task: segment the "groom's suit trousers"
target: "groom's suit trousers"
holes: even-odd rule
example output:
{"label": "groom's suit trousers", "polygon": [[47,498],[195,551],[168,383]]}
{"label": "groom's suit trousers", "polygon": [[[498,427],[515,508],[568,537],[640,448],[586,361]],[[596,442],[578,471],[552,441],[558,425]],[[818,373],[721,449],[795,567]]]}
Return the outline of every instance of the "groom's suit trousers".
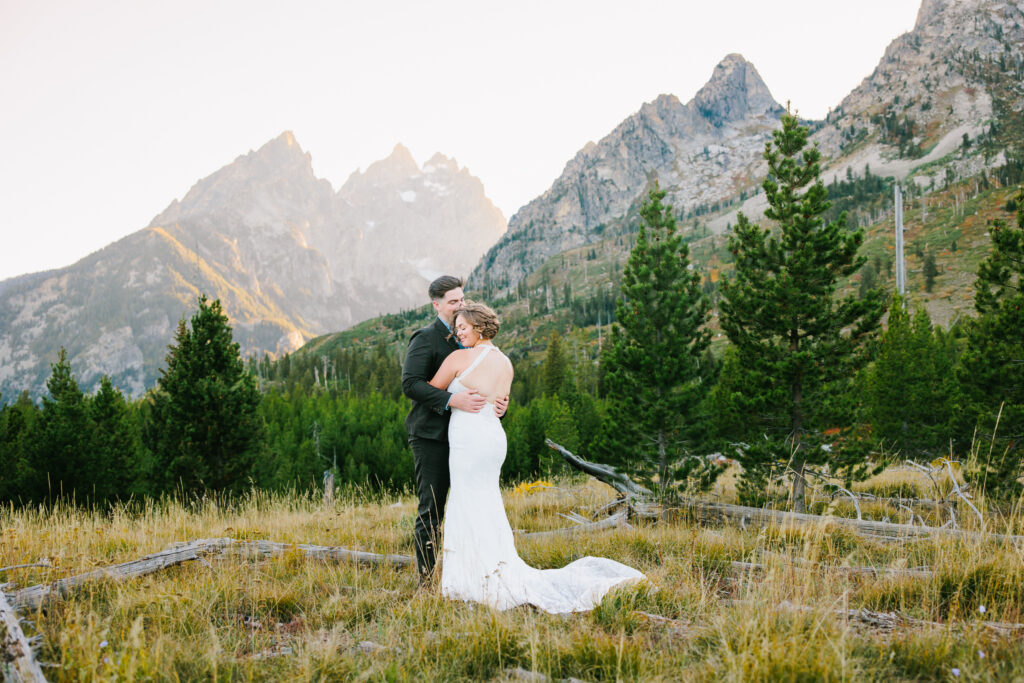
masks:
{"label": "groom's suit trousers", "polygon": [[413,436],[409,442],[413,453],[418,497],[419,502],[414,530],[415,550],[417,566],[421,579],[429,575],[435,566],[440,539],[440,528],[450,484],[449,463],[449,446],[447,442]]}

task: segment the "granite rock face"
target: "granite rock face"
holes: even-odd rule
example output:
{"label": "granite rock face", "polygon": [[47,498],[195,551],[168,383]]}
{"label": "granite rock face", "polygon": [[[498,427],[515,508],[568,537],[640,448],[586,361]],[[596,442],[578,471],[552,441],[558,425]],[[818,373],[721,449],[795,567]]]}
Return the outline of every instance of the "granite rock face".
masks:
{"label": "granite rock face", "polygon": [[475,284],[487,283],[498,288],[511,287],[555,253],[596,240],[603,234],[604,224],[623,215],[656,180],[668,193],[668,200],[679,211],[724,199],[751,185],[763,164],[761,154],[782,112],[752,64],[737,54],[728,55],[716,66],[709,82],[685,105],[672,95],[663,95],[646,104],[597,143],[588,143],[566,166],[562,174],[546,192],[520,209],[510,220],[507,234],[488,252],[472,276]]}
{"label": "granite rock face", "polygon": [[[602,239],[610,228],[621,231],[623,218],[644,199],[647,189],[657,180],[678,215],[724,200],[739,207],[717,215],[704,225],[712,234],[726,231],[740,209],[755,221],[762,215],[766,200],[757,190],[767,169],[761,155],[782,112],[751,63],[733,53],[716,66],[710,80],[686,105],[670,94],[645,104],[600,141],[584,145],[546,192],[520,209],[509,221],[509,230],[486,255],[472,275],[475,283],[486,283],[499,290],[512,287],[558,252]],[[1004,163],[1003,155],[988,158],[976,153],[957,153],[965,135],[972,140],[987,131],[1000,110],[1024,111],[1019,61],[1024,45],[1024,5],[1010,0],[923,0],[914,29],[892,41],[875,70],[822,121],[810,123],[813,140],[823,152],[823,177],[826,182],[849,171],[858,176],[867,165],[875,175],[891,175],[923,186],[948,169],[958,178]],[[898,140],[893,128],[912,126],[912,139]],[[978,76],[980,66],[988,70],[988,79]],[[995,64],[1004,72],[992,76]]]}
{"label": "granite rock face", "polygon": [[[859,171],[868,162],[873,173],[906,177],[925,164],[941,159],[961,145],[965,133],[971,140],[985,132],[995,116],[992,83],[978,77],[978,68],[985,62],[1005,64],[1017,56],[1024,45],[1024,6],[1003,0],[923,0],[913,30],[892,40],[875,70],[830,113],[824,126],[814,137],[825,154],[837,161],[832,170],[842,172],[848,165]],[[902,145],[886,132],[887,120],[912,126],[914,136]],[[1020,80],[1008,69],[999,78],[1005,84]],[[958,170],[977,172],[980,168]]]}
{"label": "granite rock face", "polygon": [[288,132],[196,183],[180,201],[175,200],[146,227],[65,268],[0,282],[0,391],[7,402],[24,389],[39,395],[60,347],[66,346],[73,371],[85,391],[95,388],[104,373],[135,397],[153,385],[180,318],[190,315],[200,292],[222,301],[244,355],[292,351],[315,335],[341,330],[370,317],[424,304],[428,282],[442,271],[464,276],[506,229],[505,219],[484,193],[482,184],[454,161],[438,154],[421,169],[401,145],[387,158],[354,175],[336,192],[313,172],[310,157]]}

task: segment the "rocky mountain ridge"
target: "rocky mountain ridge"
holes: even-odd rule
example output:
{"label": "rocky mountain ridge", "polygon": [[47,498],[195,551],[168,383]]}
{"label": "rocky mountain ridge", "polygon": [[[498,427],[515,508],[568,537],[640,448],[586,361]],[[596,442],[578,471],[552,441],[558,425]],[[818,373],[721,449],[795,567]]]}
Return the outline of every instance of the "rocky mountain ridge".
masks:
{"label": "rocky mountain ridge", "polygon": [[[488,253],[473,274],[473,283],[497,290],[509,289],[554,254],[603,239],[609,226],[621,231],[622,217],[643,198],[647,186],[657,180],[680,216],[712,207],[703,227],[710,233],[721,234],[735,223],[738,210],[757,221],[766,205],[757,188],[767,169],[760,155],[782,111],[751,64],[737,54],[727,56],[715,69],[710,81],[684,106],[671,94],[646,104],[599,142],[585,145],[545,193],[519,210],[509,221],[509,231]],[[1005,163],[1005,154],[960,153],[965,141],[987,136],[1002,112],[1024,110],[1019,81],[1024,45],[1024,7],[1005,0],[923,0],[914,29],[892,41],[875,70],[821,122],[811,122],[813,140],[825,154],[824,181],[862,174],[866,165],[875,175],[890,176],[927,188],[950,178],[966,177]],[[1001,60],[1007,63],[1002,103],[992,87],[972,70],[971,64]],[[714,211],[713,207],[721,203],[735,205],[730,211]]]}
{"label": "rocky mountain ridge", "polygon": [[622,215],[655,180],[669,192],[669,200],[678,210],[717,201],[751,185],[763,163],[761,153],[783,110],[770,93],[754,66],[738,54],[729,54],[716,66],[709,82],[685,105],[672,95],[663,95],[644,105],[599,142],[585,145],[546,192],[519,210],[510,220],[508,233],[489,251],[473,275],[472,284],[503,288],[513,286],[551,255],[601,238],[604,224]]}
{"label": "rocky mountain ridge", "polygon": [[10,401],[23,389],[40,394],[58,350],[63,345],[83,389],[92,389],[104,373],[136,397],[153,384],[178,320],[192,309],[200,292],[221,299],[244,353],[283,352],[296,349],[313,336],[345,328],[372,316],[422,304],[427,283],[440,272],[468,272],[487,248],[506,230],[506,220],[485,194],[481,183],[453,160],[438,154],[420,168],[401,144],[390,156],[351,176],[337,192],[313,172],[310,157],[289,131],[196,183],[181,200],[175,200],[146,227],[65,268],[19,277],[0,283],[0,393]]}

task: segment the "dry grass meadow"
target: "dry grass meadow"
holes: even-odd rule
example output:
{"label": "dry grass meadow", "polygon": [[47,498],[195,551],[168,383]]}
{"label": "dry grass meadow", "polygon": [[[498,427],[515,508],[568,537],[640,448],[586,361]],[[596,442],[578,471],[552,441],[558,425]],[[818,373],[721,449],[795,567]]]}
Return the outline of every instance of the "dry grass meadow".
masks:
{"label": "dry grass meadow", "polygon": [[[758,528],[704,527],[682,519],[557,538],[519,539],[519,551],[533,566],[557,567],[583,555],[607,556],[642,569],[650,582],[611,593],[593,612],[556,617],[526,607],[506,612],[444,600],[434,591],[419,591],[411,569],[306,559],[297,550],[269,558],[216,555],[124,581],[103,580],[85,584],[63,599],[24,613],[27,634],[41,636],[37,656],[49,681],[563,680],[606,681],[1024,680],[1023,629],[994,625],[1024,622],[1024,548],[990,539],[929,539],[895,543],[864,537],[830,524]],[[151,502],[140,508],[93,513],[68,507],[0,510],[0,567],[45,561],[53,566],[8,570],[0,574],[8,592],[155,553],[175,542],[218,537],[338,546],[382,553],[412,554],[413,496],[383,495],[350,489],[327,507],[313,494],[272,495],[256,492],[230,503],[208,500]],[[578,476],[556,481],[557,488],[504,494],[513,528],[530,532],[570,526],[560,513],[589,513],[615,498],[606,485]],[[1001,519],[1003,530],[1019,531],[1018,515]],[[820,501],[816,505],[847,516],[851,509]],[[894,474],[860,488],[892,486]],[[961,525],[969,526],[971,511],[959,509]],[[886,569],[871,576],[850,567]],[[727,476],[717,495],[731,494]]]}

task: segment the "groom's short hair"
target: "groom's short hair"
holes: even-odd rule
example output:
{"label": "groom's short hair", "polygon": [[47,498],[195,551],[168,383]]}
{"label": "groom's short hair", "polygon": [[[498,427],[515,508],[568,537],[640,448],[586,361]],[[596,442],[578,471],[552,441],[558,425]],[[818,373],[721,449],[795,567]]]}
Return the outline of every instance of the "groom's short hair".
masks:
{"label": "groom's short hair", "polygon": [[428,293],[432,300],[438,300],[443,298],[446,293],[454,289],[464,287],[464,280],[455,276],[447,275],[443,275],[429,284]]}

